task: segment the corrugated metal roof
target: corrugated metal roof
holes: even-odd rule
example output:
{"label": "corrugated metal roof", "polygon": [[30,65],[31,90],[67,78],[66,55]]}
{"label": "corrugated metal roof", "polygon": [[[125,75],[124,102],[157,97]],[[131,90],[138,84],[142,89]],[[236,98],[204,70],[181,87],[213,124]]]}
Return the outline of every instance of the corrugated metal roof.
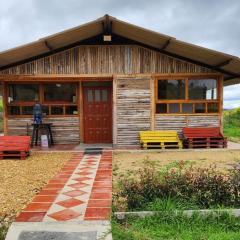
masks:
{"label": "corrugated metal roof", "polygon": [[224,73],[225,77],[225,85],[240,83],[240,58],[232,55],[220,52],[195,45],[180,41],[173,37],[159,33],[131,24],[119,20],[111,16],[105,15],[99,19],[59,33],[42,38],[34,42],[5,51],[0,52],[0,70],[15,63],[38,56],[42,54],[46,54],[52,51],[98,35],[103,33],[104,29],[102,26],[110,23],[111,27],[111,32],[113,33],[153,48],[171,56],[195,63],[215,70]]}

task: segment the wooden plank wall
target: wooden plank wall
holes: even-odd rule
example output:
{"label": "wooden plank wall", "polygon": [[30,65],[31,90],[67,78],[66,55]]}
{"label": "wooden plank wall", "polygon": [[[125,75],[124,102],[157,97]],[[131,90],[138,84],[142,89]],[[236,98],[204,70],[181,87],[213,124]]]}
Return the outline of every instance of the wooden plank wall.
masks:
{"label": "wooden plank wall", "polygon": [[151,112],[150,83],[150,76],[136,77],[130,77],[126,76],[124,77],[116,77],[117,86],[116,89],[116,121],[115,119],[116,127],[116,143],[118,147],[129,146],[139,146],[139,131],[144,130],[150,130],[151,121],[150,110]]}
{"label": "wooden plank wall", "polygon": [[155,130],[176,130],[179,134],[179,135],[182,139],[182,128],[185,127],[219,127],[221,126],[220,115],[203,115],[199,116],[193,115],[167,115],[169,116],[164,115],[156,114],[155,119]]}
{"label": "wooden plank wall", "polygon": [[[45,118],[44,121],[47,122],[53,123],[52,129],[53,133],[53,137],[56,144],[74,144],[79,143],[79,118],[75,117],[55,117],[53,118]],[[7,123],[8,125],[8,135],[25,135],[27,134],[31,136],[32,132],[32,126],[31,128],[32,118],[9,118]],[[29,125],[29,129],[27,132],[27,123]]]}
{"label": "wooden plank wall", "polygon": [[212,71],[203,67],[183,61],[170,57],[152,50],[147,49],[136,45],[112,45],[106,46],[102,45],[94,45],[92,46],[78,46],[31,62],[20,65],[1,71],[2,74],[113,74],[158,73],[208,73]]}

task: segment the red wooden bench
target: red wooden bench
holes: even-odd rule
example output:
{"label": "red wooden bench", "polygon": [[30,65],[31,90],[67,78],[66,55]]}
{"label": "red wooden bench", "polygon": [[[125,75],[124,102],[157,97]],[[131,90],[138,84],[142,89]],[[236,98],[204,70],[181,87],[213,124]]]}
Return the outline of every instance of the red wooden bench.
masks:
{"label": "red wooden bench", "polygon": [[29,155],[30,151],[30,136],[0,136],[0,159],[2,159],[5,157],[20,157],[20,159],[24,159]]}
{"label": "red wooden bench", "polygon": [[183,143],[184,147],[189,148],[226,148],[227,146],[227,138],[224,137],[221,132],[219,127],[198,128],[191,128],[185,127],[187,128],[183,128]]}

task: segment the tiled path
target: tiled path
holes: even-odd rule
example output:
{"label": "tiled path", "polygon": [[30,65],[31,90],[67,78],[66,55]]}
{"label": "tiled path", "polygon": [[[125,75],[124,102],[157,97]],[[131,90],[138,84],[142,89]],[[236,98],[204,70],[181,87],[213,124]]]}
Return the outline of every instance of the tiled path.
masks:
{"label": "tiled path", "polygon": [[102,154],[90,154],[76,153],[65,165],[62,169],[42,190],[22,212],[16,219],[15,222],[51,222],[68,221],[95,220],[108,220],[110,216],[111,210],[112,186],[112,151],[103,151]]}

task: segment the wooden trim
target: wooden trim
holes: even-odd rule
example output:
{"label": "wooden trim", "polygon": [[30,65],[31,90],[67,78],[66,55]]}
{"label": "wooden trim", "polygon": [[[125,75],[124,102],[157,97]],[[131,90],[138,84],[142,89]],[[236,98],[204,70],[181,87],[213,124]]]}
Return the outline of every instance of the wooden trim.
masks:
{"label": "wooden trim", "polygon": [[32,74],[26,75],[27,74],[22,75],[0,74],[0,81],[11,82],[29,82],[34,81],[49,82],[50,80],[50,83],[55,82],[68,81],[72,82],[77,81],[97,81],[95,80],[102,81],[108,81],[112,80],[112,78],[113,74],[42,74],[30,75]]}
{"label": "wooden trim", "polygon": [[221,133],[223,134],[223,86],[224,78],[222,75],[219,80],[219,86],[218,90],[219,96],[219,110],[220,118],[219,120]]}
{"label": "wooden trim", "polygon": [[8,101],[7,96],[8,94],[7,93],[8,89],[7,91],[7,86],[3,81],[2,85],[3,89],[3,127],[4,135],[8,135],[8,117],[7,110],[8,112],[7,105]]}
{"label": "wooden trim", "polygon": [[113,76],[113,83],[112,87],[113,97],[112,102],[113,100],[113,146],[116,146],[117,144],[117,77],[115,76]]}
{"label": "wooden trim", "polygon": [[157,113],[154,115],[159,116],[157,115],[164,116],[175,116],[173,115],[177,116],[175,115],[180,116],[218,116],[221,114],[217,113],[194,113],[190,114],[178,113]]}
{"label": "wooden trim", "polygon": [[161,79],[168,78],[166,79],[179,78],[194,77],[198,78],[205,77],[218,77],[223,76],[222,74],[218,73],[156,73],[152,75],[154,76],[154,77],[158,79]]}
{"label": "wooden trim", "polygon": [[156,108],[155,99],[155,78],[152,76],[150,79],[150,94],[151,102],[150,117],[150,128],[151,130],[155,130],[155,106]]}
{"label": "wooden trim", "polygon": [[[155,79],[155,105],[159,103],[166,104],[167,104],[167,112],[165,113],[155,113],[158,114],[165,115],[170,115],[169,110],[169,104],[173,103],[177,103],[180,104],[180,113],[175,113],[173,114],[182,115],[191,115],[191,114],[195,115],[208,114],[206,115],[218,114],[222,114],[222,102],[223,96],[222,98],[223,92],[222,94],[223,88],[223,75],[221,74],[208,74],[210,73],[203,74],[199,74],[196,73],[192,74],[160,74],[162,75],[153,74],[153,75]],[[217,80],[217,99],[211,100],[203,100],[205,99],[193,100],[189,99],[188,89],[189,85],[189,79],[200,79],[204,77],[205,79],[206,77],[213,78]],[[181,80],[181,79],[185,80],[185,99],[167,100],[159,100],[158,97],[158,80],[167,80],[170,79],[177,79]],[[182,111],[182,104],[185,103],[192,103],[193,105],[193,109],[194,113],[188,114],[183,114]],[[211,103],[217,103],[219,104],[218,108],[218,113],[208,113],[208,104]],[[204,113],[195,113],[195,107],[196,103],[204,103],[205,107]]]}
{"label": "wooden trim", "polygon": [[84,121],[83,106],[83,89],[82,82],[79,82],[79,120],[80,126],[79,130],[80,134],[80,142],[84,142]]}

